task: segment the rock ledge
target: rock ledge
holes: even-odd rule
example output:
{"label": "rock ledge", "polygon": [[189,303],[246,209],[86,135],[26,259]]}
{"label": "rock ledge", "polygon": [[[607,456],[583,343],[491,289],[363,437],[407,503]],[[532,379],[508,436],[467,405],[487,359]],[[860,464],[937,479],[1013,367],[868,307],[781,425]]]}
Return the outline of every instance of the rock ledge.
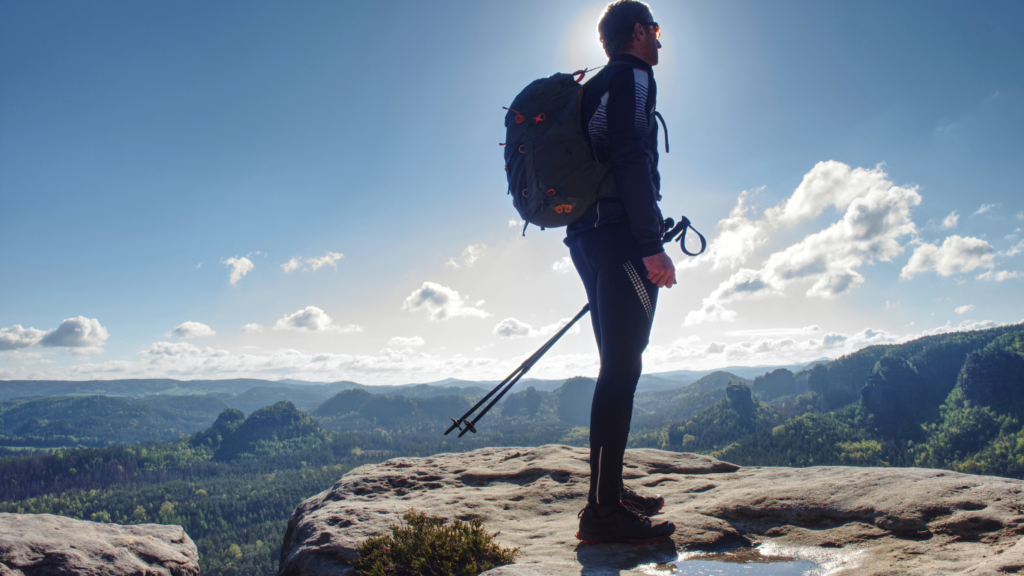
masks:
{"label": "rock ledge", "polygon": [[339,576],[353,573],[349,565],[364,538],[384,532],[408,510],[464,519],[480,516],[489,531],[500,531],[498,542],[522,548],[517,564],[490,571],[494,575],[578,575],[619,574],[645,564],[674,560],[679,552],[765,544],[786,549],[813,547],[849,550],[851,560],[836,568],[835,574],[989,574],[1015,572],[1024,566],[1024,481],[929,469],[832,467],[792,468],[740,467],[704,456],[645,449],[626,451],[626,483],[641,491],[662,493],[667,502],[662,516],[675,522],[678,529],[671,543],[648,547],[617,545],[587,546],[576,541],[577,513],[585,504],[589,470],[587,449],[553,445],[531,448],[487,448],[460,454],[442,454],[424,458],[396,458],[380,464],[363,466],[344,475],[334,487],[303,502],[291,516],[281,554],[281,576]]}
{"label": "rock ledge", "polygon": [[68,574],[91,576],[197,576],[199,572],[197,548],[181,526],[148,524],[127,526],[91,522],[47,514],[22,514],[0,513],[0,576],[24,576]]}

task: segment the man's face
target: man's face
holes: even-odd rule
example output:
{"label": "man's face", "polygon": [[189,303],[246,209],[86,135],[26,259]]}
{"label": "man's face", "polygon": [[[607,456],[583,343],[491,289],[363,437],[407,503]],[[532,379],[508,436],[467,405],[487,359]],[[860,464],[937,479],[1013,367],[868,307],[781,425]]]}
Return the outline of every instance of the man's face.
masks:
{"label": "man's face", "polygon": [[634,28],[634,46],[640,58],[653,67],[659,63],[659,50],[662,46],[659,39],[660,33],[659,27],[655,24],[641,23],[637,23]]}

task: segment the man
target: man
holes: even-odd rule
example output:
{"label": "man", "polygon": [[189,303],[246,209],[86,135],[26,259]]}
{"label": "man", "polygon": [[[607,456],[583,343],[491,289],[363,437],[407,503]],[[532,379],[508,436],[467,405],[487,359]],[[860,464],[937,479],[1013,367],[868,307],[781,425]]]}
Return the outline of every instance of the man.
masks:
{"label": "man", "polygon": [[669,288],[675,284],[674,262],[666,255],[661,244],[662,216],[657,205],[660,178],[657,168],[657,127],[654,117],[656,90],[652,67],[658,63],[660,30],[647,5],[637,0],[618,0],[607,7],[599,23],[599,34],[610,64],[586,84],[581,112],[596,159],[609,165],[620,195],[598,200],[581,219],[568,226],[565,242],[586,289],[601,365],[591,409],[590,444],[591,481],[587,507],[581,512],[578,538],[589,543],[618,542],[650,544],[665,540],[676,530],[672,522],[653,523],[648,516],[657,513],[665,502],[660,496],[644,497],[626,488],[622,482],[623,457],[629,430],[635,389],[641,372],[641,356],[648,343],[659,288]]}

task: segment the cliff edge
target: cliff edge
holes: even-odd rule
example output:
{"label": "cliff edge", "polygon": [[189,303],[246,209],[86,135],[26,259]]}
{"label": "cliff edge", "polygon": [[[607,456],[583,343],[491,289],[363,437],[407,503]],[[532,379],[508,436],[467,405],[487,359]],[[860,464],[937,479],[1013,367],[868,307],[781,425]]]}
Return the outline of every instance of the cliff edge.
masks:
{"label": "cliff edge", "polygon": [[547,444],[537,448],[491,448],[419,458],[396,458],[380,464],[363,466],[344,475],[332,488],[301,503],[291,517],[281,551],[280,576],[347,576],[359,545],[367,537],[384,532],[410,509],[450,518],[481,517],[488,531],[501,531],[496,541],[522,549],[517,564],[489,571],[496,575],[576,575],[619,574],[647,564],[676,560],[678,552],[758,545],[774,549],[821,551],[820,558],[831,558],[831,574],[981,574],[1014,573],[1024,567],[1024,481],[931,469],[832,467],[788,468],[740,467],[705,456],[648,449],[627,450],[625,474],[629,487],[662,494],[667,501],[662,516],[678,525],[672,541],[657,546],[585,545],[576,540],[577,512],[585,505],[589,470],[587,449]]}
{"label": "cliff edge", "polygon": [[97,523],[48,514],[22,514],[0,513],[0,576],[25,576],[67,574],[90,576],[199,576],[198,549],[181,526],[148,524],[127,526]]}

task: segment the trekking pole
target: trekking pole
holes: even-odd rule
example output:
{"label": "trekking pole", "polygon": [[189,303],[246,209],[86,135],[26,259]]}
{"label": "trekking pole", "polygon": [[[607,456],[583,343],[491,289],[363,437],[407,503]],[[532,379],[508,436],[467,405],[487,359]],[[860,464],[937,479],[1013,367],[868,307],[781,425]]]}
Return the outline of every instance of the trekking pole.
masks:
{"label": "trekking pole", "polygon": [[[468,431],[476,432],[475,425],[519,380],[572,326],[590,310],[590,306],[588,302],[573,319],[532,355],[470,409],[460,419],[450,418],[454,422],[446,431],[444,435],[448,434],[456,428],[460,429],[459,438]],[[485,408],[470,421],[468,419],[473,413],[498,391],[502,391]]]}
{"label": "trekking pole", "polygon": [[457,427],[461,430],[461,425],[464,423],[468,424],[467,418],[497,392],[517,374],[527,366],[544,350],[548,343],[529,357],[507,377],[502,381],[482,398],[459,419],[451,418],[453,425],[443,434],[446,435]]}
{"label": "trekking pole", "polygon": [[[493,389],[482,398],[459,419],[451,418],[453,424],[444,432],[445,436],[457,428],[460,430],[460,438],[468,432],[476,433],[475,425],[533,366],[572,326],[590,310],[589,302],[581,310],[569,323],[560,330],[556,334]],[[678,241],[684,253],[690,256],[696,256],[702,254],[706,248],[706,241],[703,235],[693,228],[687,216],[682,216],[678,224],[671,218],[664,219],[662,243]],[[692,230],[698,237],[701,244],[701,250],[695,253],[688,250],[685,244],[685,235],[688,230]],[[492,397],[495,393],[499,394],[478,414],[471,421],[467,419],[479,408]]]}

